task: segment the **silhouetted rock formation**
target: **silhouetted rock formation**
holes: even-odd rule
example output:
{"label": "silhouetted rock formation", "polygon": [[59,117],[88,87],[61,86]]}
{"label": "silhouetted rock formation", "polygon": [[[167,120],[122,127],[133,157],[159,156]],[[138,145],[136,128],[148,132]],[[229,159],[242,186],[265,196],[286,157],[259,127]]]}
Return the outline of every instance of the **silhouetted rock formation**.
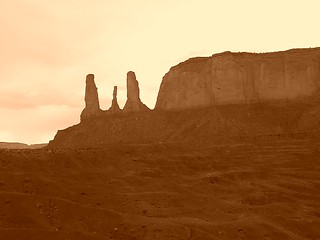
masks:
{"label": "silhouetted rock formation", "polygon": [[[125,143],[149,143],[190,141],[201,145],[207,142],[233,140],[287,137],[302,137],[319,136],[320,130],[320,48],[291,50],[283,52],[258,54],[248,53],[235,53],[227,52],[207,57],[190,59],[174,67],[163,77],[157,101],[156,108],[163,111],[150,111],[141,101],[139,95],[139,87],[134,72],[127,72],[127,101],[123,111],[131,113],[118,115],[108,114],[119,110],[116,98],[117,91],[115,87],[113,103],[110,110],[91,121],[83,121],[79,124],[58,132],[53,141],[49,142],[48,148],[99,146],[104,144]],[[92,76],[87,82],[86,91],[86,108],[82,114],[82,119],[88,117],[99,115],[100,111],[97,92]]]}
{"label": "silhouetted rock formation", "polygon": [[283,52],[258,54],[250,53],[235,53],[227,52],[216,54],[211,57],[194,58],[190,59],[171,68],[169,72],[164,76],[159,92],[156,105],[156,109],[167,110],[214,106],[217,105],[259,103],[282,99],[294,99],[298,97],[302,97],[311,96],[319,90],[320,82],[320,48],[314,48],[312,49],[295,49]]}
{"label": "silhouetted rock formation", "polygon": [[98,93],[97,88],[94,81],[94,75],[92,74],[88,74],[86,77],[86,81],[85,100],[85,107],[81,114],[80,119],[81,117],[81,121],[91,117],[97,116],[102,113],[102,109],[101,111],[99,104]]}
{"label": "silhouetted rock formation", "polygon": [[139,85],[134,72],[130,71],[127,74],[127,100],[125,105],[123,109],[124,112],[133,112],[148,111],[149,109],[148,107],[141,102],[140,98]]}
{"label": "silhouetted rock formation", "polygon": [[118,104],[117,99],[117,86],[114,86],[113,95],[113,97],[112,104],[108,111],[112,114],[116,114],[121,112],[121,110]]}
{"label": "silhouetted rock formation", "polygon": [[97,88],[94,81],[94,74],[88,74],[86,78],[85,104],[85,107],[81,114],[80,118],[82,122],[83,121],[95,117],[103,117],[109,115],[118,114],[124,112],[128,113],[129,112],[138,112],[150,110],[147,106],[142,103],[140,99],[139,88],[138,81],[136,80],[135,73],[131,71],[127,73],[127,100],[123,110],[121,110],[118,104],[117,99],[117,86],[114,86],[113,95],[112,105],[109,109],[104,111],[100,109]]}

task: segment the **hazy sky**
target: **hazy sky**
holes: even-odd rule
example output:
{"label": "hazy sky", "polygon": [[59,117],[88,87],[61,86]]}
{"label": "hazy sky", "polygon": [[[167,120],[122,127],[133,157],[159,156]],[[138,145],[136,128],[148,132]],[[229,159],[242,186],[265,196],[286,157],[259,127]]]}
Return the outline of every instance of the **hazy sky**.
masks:
{"label": "hazy sky", "polygon": [[14,141],[28,143],[49,142],[59,130],[78,123],[80,114],[84,106],[85,75],[89,73],[95,74],[95,80],[98,88],[101,108],[108,109],[111,104],[113,86],[118,85],[118,98],[120,106],[124,106],[126,95],[126,73],[130,70],[135,72],[140,85],[141,100],[151,108],[154,107],[159,87],[163,76],[171,67],[191,57],[200,56],[209,56],[215,53],[226,51],[242,51],[261,52],[320,46],[319,15],[320,4],[318,0],[204,0],[46,0],[0,0],[0,124],[0,141]]}

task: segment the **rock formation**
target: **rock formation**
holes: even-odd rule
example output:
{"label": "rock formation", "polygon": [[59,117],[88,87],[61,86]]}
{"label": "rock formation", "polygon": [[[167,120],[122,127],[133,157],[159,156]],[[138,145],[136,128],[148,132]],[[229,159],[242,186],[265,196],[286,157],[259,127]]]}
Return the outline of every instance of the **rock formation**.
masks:
{"label": "rock formation", "polygon": [[[160,87],[156,108],[163,111],[151,111],[140,101],[138,82],[133,71],[127,73],[127,101],[123,111],[131,114],[121,114],[121,118],[111,114],[120,111],[117,101],[117,87],[114,88],[112,106],[108,111],[100,111],[97,91],[92,74],[87,76],[85,101],[86,106],[81,115],[82,120],[92,119],[92,121],[84,121],[80,124],[58,131],[53,141],[49,143],[48,148],[58,148],[96,146],[105,144],[126,143],[191,142],[198,144],[215,141],[250,139],[268,139],[269,136],[277,138],[281,136],[288,137],[298,136],[306,137],[319,136],[320,130],[320,48],[296,49],[283,52],[258,54],[252,53],[236,53],[226,52],[207,57],[196,58],[190,59],[173,67],[164,77]],[[178,111],[168,111],[177,109]],[[96,116],[100,118],[90,118]],[[190,109],[185,111],[181,109]]]}
{"label": "rock formation", "polygon": [[156,105],[156,109],[166,110],[183,109],[212,106],[217,105],[258,103],[284,99],[285,100],[291,100],[300,97],[306,97],[311,96],[319,91],[320,83],[320,48],[296,49],[282,52],[256,54],[254,53],[234,53],[228,52],[216,54],[211,57],[196,58],[190,59],[171,68],[169,72],[165,75],[161,84]]}
{"label": "rock formation", "polygon": [[134,72],[130,71],[127,74],[127,100],[125,105],[123,109],[124,112],[134,112],[145,111],[149,110],[149,108],[141,102],[140,98],[139,85]]}
{"label": "rock formation", "polygon": [[102,110],[100,109],[98,95],[97,88],[94,81],[94,75],[92,74],[88,74],[86,77],[86,81],[85,100],[85,107],[81,114],[81,121],[82,121],[91,117],[97,116],[102,113]]}
{"label": "rock formation", "polygon": [[116,114],[121,112],[121,110],[118,104],[117,99],[117,86],[114,86],[113,95],[113,97],[112,104],[108,111],[112,114]]}

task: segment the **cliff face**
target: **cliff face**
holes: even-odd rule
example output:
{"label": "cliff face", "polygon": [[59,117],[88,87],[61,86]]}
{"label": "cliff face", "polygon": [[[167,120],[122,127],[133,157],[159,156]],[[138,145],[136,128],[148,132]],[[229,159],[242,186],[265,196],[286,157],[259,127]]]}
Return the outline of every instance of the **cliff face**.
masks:
{"label": "cliff face", "polygon": [[274,100],[287,99],[291,100],[300,97],[312,96],[319,90],[320,84],[320,48],[314,48],[312,49],[296,49],[283,52],[258,54],[250,53],[235,53],[227,52],[213,55],[212,57],[190,59],[171,68],[169,72],[165,75],[161,84],[156,105],[156,109],[166,110],[183,109],[212,106],[217,105],[236,104],[259,103],[266,102]]}

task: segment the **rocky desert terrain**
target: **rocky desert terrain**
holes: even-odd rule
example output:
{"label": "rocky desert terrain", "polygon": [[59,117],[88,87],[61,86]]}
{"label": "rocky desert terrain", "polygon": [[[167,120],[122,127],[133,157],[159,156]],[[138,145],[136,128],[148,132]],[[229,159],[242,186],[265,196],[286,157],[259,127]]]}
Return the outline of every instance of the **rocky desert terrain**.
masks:
{"label": "rocky desert terrain", "polygon": [[45,148],[37,149],[0,149],[0,239],[11,240],[31,239],[96,240],[116,239],[131,240],[204,240],[208,239],[265,240],[320,240],[320,230],[320,48],[309,49],[296,49],[283,52],[259,54],[226,52],[205,58],[193,58],[174,67],[164,76],[159,92],[155,109],[151,110],[141,102],[139,85],[135,73],[130,70],[127,74],[127,102],[122,110],[117,103],[117,86],[114,87],[112,105],[108,110],[101,110],[93,73],[86,76],[85,107],[80,116],[80,123],[58,132]]}
{"label": "rocky desert terrain", "polygon": [[270,141],[259,141],[228,144],[201,145],[172,143],[107,145],[99,147],[58,150],[53,149],[23,150],[0,150],[0,239],[13,240],[28,239],[202,239],[320,239],[320,150],[320,140],[287,139]]}

